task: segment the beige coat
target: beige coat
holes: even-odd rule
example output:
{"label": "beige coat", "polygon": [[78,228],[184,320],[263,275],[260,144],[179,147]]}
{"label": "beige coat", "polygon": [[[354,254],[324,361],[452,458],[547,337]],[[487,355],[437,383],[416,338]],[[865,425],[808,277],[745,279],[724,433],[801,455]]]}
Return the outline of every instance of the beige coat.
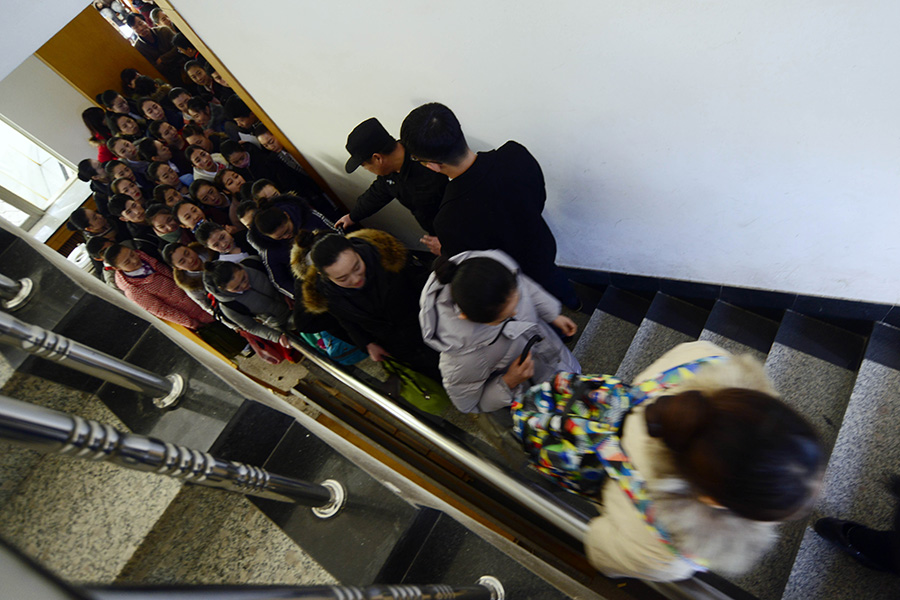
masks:
{"label": "beige coat", "polygon": [[[727,510],[713,508],[698,501],[688,482],[680,478],[669,451],[660,439],[649,437],[644,416],[645,404],[635,408],[623,424],[622,446],[632,462],[648,483],[648,489],[656,507],[658,521],[670,534],[677,548],[695,558],[707,560],[711,570],[721,573],[736,574],[748,570],[777,540],[777,524],[752,521],[742,518]],[[636,508],[615,481],[607,480],[604,486],[602,515],[591,520],[585,542],[586,553],[593,566],[609,577],[631,577],[654,581],[674,581],[690,578],[695,571],[690,564],[671,553],[648,528]],[[699,369],[695,378],[671,391],[710,390],[739,387],[777,395],[759,362],[748,356],[739,356],[725,362],[706,365]],[[672,367],[709,356],[731,354],[709,342],[692,342],[679,345],[665,354],[634,379],[635,384],[647,380]]]}

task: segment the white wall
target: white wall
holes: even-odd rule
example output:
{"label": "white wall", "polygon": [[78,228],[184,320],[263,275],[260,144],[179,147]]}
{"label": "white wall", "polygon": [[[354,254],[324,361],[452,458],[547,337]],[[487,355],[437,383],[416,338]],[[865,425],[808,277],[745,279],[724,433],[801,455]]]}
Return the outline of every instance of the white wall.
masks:
{"label": "white wall", "polygon": [[0,80],[5,77],[61,29],[89,4],[88,0],[6,0],[2,3],[3,17],[0,21]]}
{"label": "white wall", "polygon": [[89,132],[81,121],[80,112],[92,105],[83,95],[38,59],[31,55],[0,82],[0,113],[12,122],[74,165],[84,158],[96,158],[97,150],[88,143]]}
{"label": "white wall", "polygon": [[622,3],[614,0],[489,2],[465,0],[443,3],[402,0],[387,3],[274,0],[250,10],[241,0],[174,0],[174,5],[333,186],[347,201],[365,188],[371,177],[362,172],[347,178],[342,169],[346,134],[357,122],[376,114],[394,133],[409,110],[426,101],[443,101],[456,111],[474,148],[488,149],[513,138],[529,147],[544,167],[550,197],[545,214],[559,241],[558,263],[573,266],[885,302],[900,302],[897,226],[900,221],[900,112],[895,101],[900,95],[900,36],[896,35],[900,4],[892,1],[755,0]]}

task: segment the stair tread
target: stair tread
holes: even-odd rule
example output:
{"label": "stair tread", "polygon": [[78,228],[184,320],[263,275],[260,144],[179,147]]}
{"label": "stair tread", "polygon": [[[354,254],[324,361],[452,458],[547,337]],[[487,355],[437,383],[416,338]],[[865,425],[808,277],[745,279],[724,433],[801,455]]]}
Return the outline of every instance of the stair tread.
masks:
{"label": "stair tread", "polygon": [[859,366],[865,347],[865,337],[794,311],[787,310],[777,334],[775,342],[847,369],[856,370]]}
{"label": "stair tread", "polygon": [[637,375],[668,350],[682,343],[696,340],[708,315],[708,311],[662,293],[657,293],[615,374],[624,381],[629,382]]}
{"label": "stair tread", "polygon": [[[857,377],[825,475],[821,493],[813,518],[834,517],[856,521],[877,529],[891,528],[896,502],[885,488],[888,474],[900,471],[900,446],[896,442],[897,427],[900,422],[900,405],[897,401],[900,388],[900,370],[881,363],[895,361],[900,330],[879,323],[875,328]],[[785,598],[826,597],[830,599],[896,597],[897,589],[896,577],[883,576],[863,568],[826,542],[811,530],[807,530],[785,591]]]}
{"label": "stair tread", "polygon": [[[859,336],[788,310],[765,362],[765,369],[784,401],[809,420],[819,433],[828,454],[838,433],[856,378],[855,370],[847,367],[858,363],[862,340]],[[788,581],[792,565],[802,540],[808,519],[783,524],[778,544],[750,573],[729,580],[763,600],[776,600],[780,598]],[[839,343],[848,343],[850,348],[836,348]]]}
{"label": "stair tread", "polygon": [[779,326],[778,322],[722,301],[717,301],[709,315],[700,338],[711,341],[726,339],[731,340],[737,344],[736,348],[743,353],[749,350],[762,359],[769,350],[777,334]]}

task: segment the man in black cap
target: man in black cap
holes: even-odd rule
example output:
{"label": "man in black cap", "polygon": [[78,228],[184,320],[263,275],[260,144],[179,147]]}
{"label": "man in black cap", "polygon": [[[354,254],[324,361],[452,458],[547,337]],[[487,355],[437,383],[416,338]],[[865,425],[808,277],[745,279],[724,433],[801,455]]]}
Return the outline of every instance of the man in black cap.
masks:
{"label": "man in black cap", "polygon": [[351,173],[361,166],[378,177],[358,199],[351,212],[337,221],[336,225],[346,228],[376,213],[395,198],[405,207],[410,210],[420,225],[429,235],[421,239],[436,255],[440,253],[438,240],[434,236],[433,220],[444,194],[448,180],[446,176],[432,171],[412,160],[403,145],[390,135],[374,116],[359,124],[348,136],[346,147],[351,156],[345,166],[347,173]]}

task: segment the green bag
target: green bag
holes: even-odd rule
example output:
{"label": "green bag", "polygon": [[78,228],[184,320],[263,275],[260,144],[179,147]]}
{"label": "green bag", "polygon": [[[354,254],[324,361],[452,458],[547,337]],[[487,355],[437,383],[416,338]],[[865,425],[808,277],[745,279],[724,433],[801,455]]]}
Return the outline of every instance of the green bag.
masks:
{"label": "green bag", "polygon": [[440,383],[425,375],[421,374],[395,359],[387,357],[381,363],[387,373],[399,380],[399,395],[405,400],[419,409],[430,414],[439,415],[445,410],[452,405],[448,395]]}

